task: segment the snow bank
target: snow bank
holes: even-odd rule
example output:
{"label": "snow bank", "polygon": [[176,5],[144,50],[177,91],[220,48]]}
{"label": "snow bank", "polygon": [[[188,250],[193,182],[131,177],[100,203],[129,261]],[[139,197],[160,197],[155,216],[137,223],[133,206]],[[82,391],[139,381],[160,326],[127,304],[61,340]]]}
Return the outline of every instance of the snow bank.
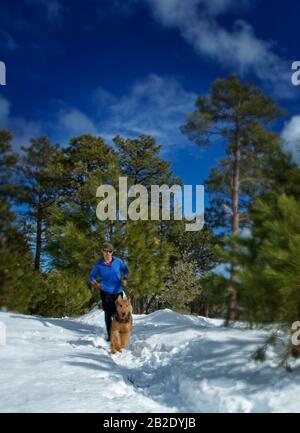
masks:
{"label": "snow bank", "polygon": [[0,374],[0,412],[187,412],[300,412],[299,392],[300,388],[299,372],[287,373],[283,368],[275,368],[276,363],[271,359],[261,365],[250,359],[253,350],[262,344],[267,335],[265,331],[249,330],[237,325],[233,328],[225,328],[222,321],[177,314],[170,310],[162,310],[149,315],[134,315],[134,332],[127,350],[112,356],[104,339],[104,316],[102,311],[96,310],[78,319],[52,319],[8,313],[0,313],[0,320],[6,327],[6,346],[0,346],[1,369]]}

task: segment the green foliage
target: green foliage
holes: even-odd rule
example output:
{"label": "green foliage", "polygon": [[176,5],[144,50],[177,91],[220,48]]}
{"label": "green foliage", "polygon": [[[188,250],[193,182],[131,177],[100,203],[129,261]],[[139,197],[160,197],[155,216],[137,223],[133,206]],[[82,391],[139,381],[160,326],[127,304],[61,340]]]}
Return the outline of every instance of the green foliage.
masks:
{"label": "green foliage", "polygon": [[35,245],[35,255],[34,268],[37,272],[41,270],[41,261],[44,245],[48,236],[49,226],[48,214],[50,206],[54,204],[58,198],[59,192],[62,186],[62,181],[56,169],[59,164],[61,154],[58,145],[53,145],[45,135],[31,140],[30,146],[21,148],[24,152],[19,164],[18,170],[22,187],[16,196],[18,203],[25,205],[26,213],[26,221],[30,224],[31,228],[29,232],[32,241]]}
{"label": "green foliage", "polygon": [[60,271],[58,272],[54,271],[43,276],[43,288],[45,295],[44,299],[38,304],[37,309],[39,313],[45,316],[57,317],[66,316],[74,316],[82,314],[86,311],[85,307],[86,307],[91,297],[91,293],[87,285],[86,279],[79,277],[66,271]]}
{"label": "green foliage", "polygon": [[35,305],[42,296],[41,289],[41,280],[39,275],[33,271],[33,258],[28,244],[22,235],[14,228],[6,229],[5,234],[1,236],[0,241],[0,308],[6,308],[12,311],[16,311],[22,313],[30,313],[35,309]]}
{"label": "green foliage", "polygon": [[299,224],[300,218],[300,206],[297,200],[283,194],[279,196],[257,201],[252,212],[253,225],[251,238],[240,240],[241,251],[240,256],[240,262],[242,266],[239,276],[241,283],[241,294],[247,313],[257,321],[270,322],[278,321],[289,325],[300,318],[300,294],[299,290],[300,284],[300,228]]}
{"label": "green foliage", "polygon": [[97,187],[102,184],[111,184],[118,190],[119,175],[127,176],[129,186],[137,182],[147,186],[154,182],[165,181],[170,174],[169,167],[157,154],[160,148],[153,138],[143,136],[136,140],[125,140],[120,137],[115,139],[119,153],[117,154],[105,144],[103,140],[89,135],[72,138],[69,147],[64,150],[62,161],[65,180],[63,194],[63,199],[51,207],[50,212],[51,229],[46,248],[47,253],[52,257],[51,266],[55,269],[71,272],[75,275],[87,277],[93,265],[102,257],[101,246],[104,239],[110,239],[114,244],[116,253],[127,261],[130,270],[129,291],[133,298],[138,299],[161,291],[168,267],[168,247],[167,242],[162,242],[160,222],[142,221],[98,221],[95,211],[97,204],[96,193]]}
{"label": "green foliage", "polygon": [[198,306],[197,307],[197,311],[200,315],[204,315],[207,317],[217,317],[224,318],[226,313],[227,295],[226,289],[228,285],[228,282],[226,278],[213,272],[208,272],[201,278],[201,282],[202,292],[200,298],[197,299]]}
{"label": "green foliage", "polygon": [[283,112],[277,106],[273,99],[263,94],[261,90],[251,82],[241,83],[238,77],[233,75],[225,79],[215,81],[209,91],[209,96],[199,97],[196,101],[196,109],[194,113],[187,115],[187,122],[181,129],[190,139],[202,147],[221,142],[225,147],[227,157],[220,161],[217,167],[211,169],[209,177],[206,181],[207,189],[211,199],[207,213],[209,226],[218,230],[219,234],[232,233],[232,221],[235,210],[233,204],[233,176],[238,175],[238,197],[239,227],[249,224],[248,211],[253,198],[269,185],[269,180],[266,172],[272,155],[277,152],[281,154],[278,136],[265,128],[272,121],[277,119]]}
{"label": "green foliage", "polygon": [[[191,233],[183,231],[185,221],[99,221],[96,216],[96,188],[102,184],[110,184],[117,188],[119,175],[128,176],[128,186],[141,183],[145,186],[182,184],[181,179],[175,178],[170,168],[170,163],[163,160],[160,155],[161,148],[152,137],[142,135],[136,139],[115,138],[116,151],[106,145],[102,138],[86,134],[71,139],[68,147],[62,149],[51,143],[47,137],[39,137],[31,140],[18,164],[19,189],[12,189],[11,175],[18,160],[10,149],[11,134],[6,131],[0,133],[0,142],[3,158],[0,163],[4,169],[0,187],[0,211],[6,224],[1,246],[2,251],[8,250],[9,266],[2,260],[0,267],[3,282],[0,303],[17,311],[55,316],[79,314],[93,302],[90,292],[86,292],[86,281],[91,268],[101,256],[101,243],[107,238],[114,243],[118,255],[127,261],[130,273],[128,290],[141,313],[145,310],[145,304],[156,295],[161,295],[168,275],[185,256],[187,261],[192,264],[195,281],[199,282],[199,276],[213,267],[215,260],[212,248],[215,240],[206,228],[203,232]],[[21,233],[21,229],[16,230],[14,215],[11,211],[10,197],[14,198],[15,203],[25,205],[27,219],[22,222],[26,237]],[[8,243],[8,230],[14,233],[15,243]],[[198,285],[198,299],[201,292]],[[35,253],[34,261],[31,250]],[[47,267],[47,274],[43,274]]]}
{"label": "green foliage", "polygon": [[[251,236],[239,240],[239,258],[240,268],[239,273],[240,291],[240,301],[243,311],[243,317],[253,323],[279,323],[287,336],[291,333],[291,325],[300,318],[300,229],[300,202],[293,197],[282,194],[278,196],[274,194],[268,194],[262,199],[256,201],[251,214],[252,221]],[[286,348],[281,360],[287,367],[287,360],[290,354],[296,357],[300,357],[300,351],[292,345],[290,337],[285,344]],[[265,345],[265,349],[272,343],[269,339]]]}
{"label": "green foliage", "polygon": [[[143,313],[148,299],[160,293],[168,272],[169,256],[171,248],[164,231],[168,230],[169,222],[153,221],[134,221],[128,220],[120,231],[124,235],[118,242],[119,248],[128,262],[129,272],[129,290],[133,303],[135,312]],[[153,137],[142,135],[137,139],[124,139],[118,135],[114,140],[118,151],[118,159],[123,175],[128,177],[128,185],[141,184],[150,190],[150,185],[170,185],[181,182],[174,178],[170,168],[170,164],[162,160],[159,154],[161,146],[157,145]]]}
{"label": "green foliage", "polygon": [[175,260],[181,259],[190,260],[194,262],[198,274],[203,275],[212,269],[216,265],[218,260],[215,252],[215,248],[217,241],[216,237],[210,232],[206,226],[202,230],[195,232],[191,232],[185,231],[185,221],[181,222],[175,221],[172,226],[172,230],[167,235],[168,240],[173,247],[172,253]]}
{"label": "green foliage", "polygon": [[12,178],[15,170],[15,166],[18,160],[17,156],[12,152],[11,140],[13,139],[12,135],[9,131],[5,130],[0,130],[0,233],[4,232],[6,228],[10,226],[15,217],[11,209],[11,199],[13,195],[16,191],[16,185],[12,183]]}
{"label": "green foliage", "polygon": [[202,289],[200,283],[200,279],[197,275],[197,264],[191,260],[187,256],[183,256],[183,258],[176,263],[165,283],[162,295],[163,298],[169,307],[174,310],[183,313],[191,313],[193,304],[198,296],[200,296]]}
{"label": "green foliage", "polygon": [[18,158],[12,151],[11,143],[12,137],[10,131],[0,130],[0,308],[7,308],[11,310],[26,313],[30,312],[39,296],[39,279],[32,270],[33,266],[32,255],[28,241],[24,235],[16,227],[16,217],[14,213],[11,209],[12,199],[18,190],[17,185],[12,182],[15,173],[15,169]]}
{"label": "green foliage", "polygon": [[104,229],[101,224],[95,219],[95,224],[91,227],[84,219],[79,209],[76,205],[72,204],[66,209],[54,205],[51,210],[51,236],[45,249],[52,259],[51,266],[54,269],[71,271],[77,275],[88,275],[92,266],[98,259],[101,252],[101,245],[104,234]]}
{"label": "green foliage", "polygon": [[273,331],[269,337],[268,337],[263,346],[259,347],[252,355],[252,359],[258,362],[262,362],[266,360],[266,353],[268,349],[269,346],[275,346],[278,342],[279,338],[278,335],[278,331],[276,330],[277,331]]}
{"label": "green foliage", "polygon": [[70,140],[70,146],[64,150],[61,162],[64,173],[64,180],[63,191],[58,202],[52,205],[49,211],[51,226],[46,251],[52,258],[52,267],[59,269],[69,269],[79,275],[88,275],[91,268],[101,253],[101,244],[108,231],[110,226],[109,222],[102,222],[97,219],[95,210],[97,205],[96,192],[98,185],[117,182],[118,169],[115,154],[104,142],[102,138],[94,137],[90,135],[83,135]]}
{"label": "green foliage", "polygon": [[174,179],[170,169],[170,163],[163,161],[159,155],[162,146],[156,144],[155,139],[150,136],[142,135],[137,139],[125,139],[119,136],[115,137],[114,140],[118,150],[118,159],[124,175],[128,176],[133,184],[142,184],[147,187],[151,185],[157,185],[168,184],[172,178]]}
{"label": "green foliage", "polygon": [[[227,79],[217,80],[212,84],[208,96],[199,97],[196,101],[196,110],[192,113],[187,115],[187,122],[182,128],[182,132],[195,142],[202,147],[217,143],[225,145],[226,157],[222,159],[217,167],[212,169],[206,182],[207,190],[210,196],[210,205],[206,213],[208,215],[207,224],[213,230],[217,230],[220,237],[225,234],[233,236],[243,228],[249,226],[249,209],[255,196],[261,193],[270,187],[267,171],[271,153],[280,151],[278,136],[266,129],[270,122],[277,119],[282,113],[273,99],[263,94],[261,90],[251,82],[242,83],[237,76],[231,75]],[[234,320],[237,316],[237,271],[234,258],[236,251],[232,248],[232,265],[230,271],[230,282],[228,288],[228,319]]]}
{"label": "green foliage", "polygon": [[161,292],[168,270],[169,249],[166,242],[161,242],[159,236],[159,227],[157,222],[147,221],[129,221],[126,225],[125,249],[129,272],[129,293],[134,299]]}

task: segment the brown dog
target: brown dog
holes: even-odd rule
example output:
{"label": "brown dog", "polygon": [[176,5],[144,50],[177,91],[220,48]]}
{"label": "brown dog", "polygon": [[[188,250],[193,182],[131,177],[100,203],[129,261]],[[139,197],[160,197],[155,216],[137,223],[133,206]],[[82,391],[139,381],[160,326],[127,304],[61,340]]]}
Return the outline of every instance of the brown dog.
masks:
{"label": "brown dog", "polygon": [[132,332],[132,307],[130,302],[128,299],[124,300],[120,294],[115,302],[116,306],[116,314],[112,322],[110,335],[111,339],[111,353],[115,353],[118,351],[120,351],[128,345],[129,338]]}

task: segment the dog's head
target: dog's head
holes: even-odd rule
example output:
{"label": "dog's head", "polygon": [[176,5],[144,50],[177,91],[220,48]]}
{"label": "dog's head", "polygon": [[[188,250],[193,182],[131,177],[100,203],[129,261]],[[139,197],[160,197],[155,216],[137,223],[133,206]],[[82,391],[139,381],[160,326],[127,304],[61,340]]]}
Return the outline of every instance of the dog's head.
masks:
{"label": "dog's head", "polygon": [[121,319],[123,319],[127,317],[131,314],[132,314],[132,307],[129,299],[123,299],[121,295],[119,295],[115,302],[116,306],[117,316]]}

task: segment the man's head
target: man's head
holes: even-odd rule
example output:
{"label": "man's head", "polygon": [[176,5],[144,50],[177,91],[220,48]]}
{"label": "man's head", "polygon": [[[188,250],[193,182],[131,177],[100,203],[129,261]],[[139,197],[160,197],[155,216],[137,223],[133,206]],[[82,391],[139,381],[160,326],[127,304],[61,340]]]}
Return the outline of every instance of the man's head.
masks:
{"label": "man's head", "polygon": [[110,261],[112,259],[113,251],[113,246],[112,244],[108,242],[104,242],[102,246],[102,250],[103,256],[105,261]]}

